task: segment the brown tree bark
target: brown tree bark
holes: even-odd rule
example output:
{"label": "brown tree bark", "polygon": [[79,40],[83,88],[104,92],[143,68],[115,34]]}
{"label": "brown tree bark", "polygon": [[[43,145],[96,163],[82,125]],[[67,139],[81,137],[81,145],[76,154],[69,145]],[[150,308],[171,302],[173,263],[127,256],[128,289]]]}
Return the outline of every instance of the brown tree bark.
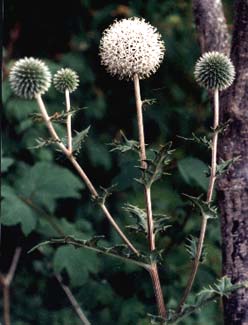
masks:
{"label": "brown tree bark", "polygon": [[[248,0],[235,0],[235,17],[234,28],[231,47],[231,58],[235,66],[236,72],[236,77],[233,85],[222,94],[220,103],[221,111],[221,121],[224,122],[231,118],[231,122],[225,134],[220,137],[219,146],[219,158],[226,160],[240,156],[240,160],[233,165],[229,171],[218,180],[218,203],[221,213],[222,246],[223,264],[223,273],[228,275],[234,284],[248,279]],[[202,52],[213,50],[221,51],[227,54],[229,51],[229,38],[225,21],[222,5],[220,0],[193,0],[193,9]],[[224,301],[224,316],[226,325],[248,325],[248,289],[240,289]]]}

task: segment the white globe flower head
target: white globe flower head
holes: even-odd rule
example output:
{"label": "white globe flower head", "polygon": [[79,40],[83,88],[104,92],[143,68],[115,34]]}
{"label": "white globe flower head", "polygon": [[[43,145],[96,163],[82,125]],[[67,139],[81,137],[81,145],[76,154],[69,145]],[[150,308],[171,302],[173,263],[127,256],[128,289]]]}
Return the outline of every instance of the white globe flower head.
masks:
{"label": "white globe flower head", "polygon": [[136,17],[134,17],[127,19],[123,19],[119,21],[115,21],[111,26],[104,31],[100,43],[100,51],[101,63],[111,75],[116,76],[120,79],[131,80],[136,73],[139,77],[139,79],[144,79],[156,72],[164,57],[165,47],[160,34],[157,29],[144,20]]}

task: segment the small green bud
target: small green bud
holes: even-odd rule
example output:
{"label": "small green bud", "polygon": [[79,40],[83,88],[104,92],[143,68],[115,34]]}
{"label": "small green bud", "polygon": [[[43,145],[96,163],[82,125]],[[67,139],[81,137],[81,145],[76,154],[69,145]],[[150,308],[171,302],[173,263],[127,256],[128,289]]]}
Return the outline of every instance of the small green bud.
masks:
{"label": "small green bud", "polygon": [[23,98],[28,99],[32,99],[38,94],[44,94],[49,88],[51,84],[51,74],[48,68],[44,62],[38,59],[32,57],[28,58],[27,57],[18,60],[13,66],[10,71],[9,79],[11,88],[16,95]]}
{"label": "small green bud", "polygon": [[67,68],[61,68],[63,69],[58,70],[53,79],[53,82],[54,86],[59,92],[64,93],[66,89],[67,89],[70,93],[75,91],[77,88],[79,84],[79,78],[76,72],[71,69]]}
{"label": "small green bud", "polygon": [[233,65],[231,61],[227,56],[222,53],[213,51],[214,52],[208,52],[203,54],[197,62],[195,68],[194,75],[196,80],[199,84],[207,89],[214,89],[223,90],[229,87],[233,82],[235,75],[235,70]]}

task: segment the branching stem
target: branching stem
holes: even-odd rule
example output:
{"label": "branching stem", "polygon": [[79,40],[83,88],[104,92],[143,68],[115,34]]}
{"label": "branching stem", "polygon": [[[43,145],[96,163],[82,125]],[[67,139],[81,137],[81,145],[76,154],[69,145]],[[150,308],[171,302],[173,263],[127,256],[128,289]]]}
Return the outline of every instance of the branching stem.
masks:
{"label": "branching stem", "polygon": [[[216,89],[214,92],[214,117],[213,130],[212,147],[211,168],[211,172],[210,176],[206,202],[209,203],[212,201],[213,192],[216,178],[217,156],[218,131],[219,121],[219,91]],[[205,216],[203,216],[201,226],[200,235],[198,241],[197,250],[195,258],[193,264],[190,276],[188,280],[184,294],[178,306],[177,311],[181,312],[183,306],[187,298],[191,291],[195,278],[197,272],[199,267],[206,231],[208,218]]]}
{"label": "branching stem", "polygon": [[0,284],[2,285],[3,289],[3,315],[4,325],[9,325],[11,324],[10,317],[10,286],[13,280],[16,270],[19,260],[21,253],[21,248],[17,247],[14,254],[10,267],[7,274],[6,275],[0,274]]}
{"label": "branching stem", "polygon": [[[85,183],[94,199],[100,198],[95,188],[86,174],[82,168],[78,163],[75,158],[70,151],[66,148],[57,134],[49,117],[46,108],[42,99],[41,95],[37,95],[36,97],[38,105],[42,115],[44,121],[52,138],[56,141],[56,143],[71,163]],[[132,251],[137,255],[139,255],[138,251],[129,240],[123,232],[115,221],[104,203],[102,203],[98,205],[100,206],[104,214],[108,219],[111,224],[123,240]]]}
{"label": "branching stem", "polygon": [[55,276],[59,283],[61,287],[65,293],[67,297],[74,309],[76,313],[81,321],[83,325],[89,325],[91,324],[88,320],[78,303],[71,291],[69,287],[64,284],[62,278],[60,274],[55,274]]}
{"label": "branching stem", "polygon": [[[143,118],[142,105],[140,90],[139,78],[136,73],[134,76],[134,87],[136,106],[137,116],[137,120],[139,139],[139,146],[140,164],[142,169],[144,170],[147,168],[145,143],[144,128]],[[159,315],[165,319],[166,317],[166,310],[161,286],[158,271],[156,262],[152,262],[149,271],[152,281],[157,304]],[[151,192],[150,186],[144,185],[144,190],[147,218],[148,238],[149,248],[151,252],[155,250],[156,246],[155,247],[155,242],[154,227],[152,211]]]}

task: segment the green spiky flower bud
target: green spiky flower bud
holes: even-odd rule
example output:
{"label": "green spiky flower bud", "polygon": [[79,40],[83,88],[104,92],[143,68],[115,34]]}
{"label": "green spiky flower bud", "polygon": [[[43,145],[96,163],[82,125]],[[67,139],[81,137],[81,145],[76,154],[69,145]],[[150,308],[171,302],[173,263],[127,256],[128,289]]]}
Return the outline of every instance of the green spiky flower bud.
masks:
{"label": "green spiky flower bud", "polygon": [[53,79],[53,83],[56,89],[57,90],[62,93],[64,93],[66,89],[71,93],[75,91],[77,88],[79,84],[79,78],[76,72],[71,69],[67,68],[63,68],[59,70],[58,70]]}
{"label": "green spiky flower bud", "polygon": [[197,62],[196,64],[194,73],[196,81],[202,86],[209,90],[214,89],[223,90],[229,87],[233,82],[235,75],[235,70],[233,65],[231,61],[227,56],[222,53],[213,51],[214,52],[208,52],[203,54]]}
{"label": "green spiky flower bud", "polygon": [[49,88],[51,84],[51,74],[48,68],[44,62],[38,59],[31,57],[29,58],[25,57],[25,58],[18,60],[13,66],[10,71],[9,79],[11,87],[14,93],[18,96],[26,99],[30,99],[34,98],[38,94],[44,94]]}

